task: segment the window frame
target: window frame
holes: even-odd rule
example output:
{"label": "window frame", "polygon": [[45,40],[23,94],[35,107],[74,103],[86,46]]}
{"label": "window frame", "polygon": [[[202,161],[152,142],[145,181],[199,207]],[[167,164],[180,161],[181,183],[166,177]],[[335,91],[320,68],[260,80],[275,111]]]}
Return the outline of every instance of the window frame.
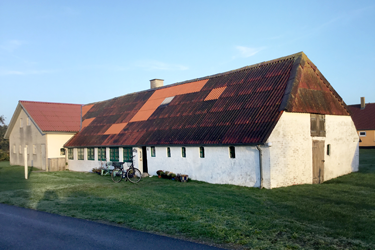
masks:
{"label": "window frame", "polygon": [[181,147],[181,154],[182,158],[186,158],[186,147]]}
{"label": "window frame", "polygon": [[[359,131],[359,137],[366,137],[367,135],[366,131]],[[361,136],[361,133],[365,133],[363,134]]]}
{"label": "window frame", "polygon": [[99,147],[98,150],[98,161],[106,161],[106,148],[104,147]]}
{"label": "window frame", "polygon": [[199,152],[200,158],[205,158],[205,151],[203,146],[202,146],[200,147],[199,148]]}
{"label": "window frame", "polygon": [[113,162],[119,162],[119,148],[117,147],[111,147],[110,150],[110,161]]}
{"label": "window frame", "polygon": [[171,152],[170,147],[167,147],[167,157],[170,158],[171,156]]}
{"label": "window frame", "polygon": [[68,160],[74,160],[74,149],[72,148],[68,148]]}
{"label": "window frame", "polygon": [[229,146],[229,156],[231,159],[235,159],[236,158],[235,155],[235,147],[233,146]]}
{"label": "window frame", "polygon": [[84,148],[77,148],[77,159],[80,160],[84,160]]}
{"label": "window frame", "polygon": [[91,147],[87,148],[87,160],[95,160],[95,149],[96,148]]}
{"label": "window frame", "polygon": [[151,147],[150,151],[151,150],[150,154],[151,152],[151,157],[156,157],[156,151],[155,146],[151,146]]}
{"label": "window frame", "polygon": [[132,147],[123,147],[123,162],[132,162],[132,160],[131,156],[133,156]]}

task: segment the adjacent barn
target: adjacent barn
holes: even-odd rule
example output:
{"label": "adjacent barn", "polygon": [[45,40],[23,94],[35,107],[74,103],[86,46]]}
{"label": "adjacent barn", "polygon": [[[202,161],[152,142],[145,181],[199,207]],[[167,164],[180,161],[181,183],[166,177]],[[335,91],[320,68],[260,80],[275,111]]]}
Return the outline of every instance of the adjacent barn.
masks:
{"label": "adjacent barn", "polygon": [[349,105],[349,110],[350,108],[352,118],[355,124],[358,134],[360,138],[359,147],[366,148],[371,148],[375,147],[375,103],[365,103],[365,97],[361,97],[361,104],[353,105]]}
{"label": "adjacent barn", "polygon": [[4,137],[5,139],[9,139],[10,165],[24,165],[24,148],[27,147],[27,161],[29,166],[33,166],[47,171],[60,170],[65,169],[65,153],[64,144],[74,135],[80,130],[81,124],[81,113],[82,105],[74,104],[51,103],[45,102],[19,101]]}

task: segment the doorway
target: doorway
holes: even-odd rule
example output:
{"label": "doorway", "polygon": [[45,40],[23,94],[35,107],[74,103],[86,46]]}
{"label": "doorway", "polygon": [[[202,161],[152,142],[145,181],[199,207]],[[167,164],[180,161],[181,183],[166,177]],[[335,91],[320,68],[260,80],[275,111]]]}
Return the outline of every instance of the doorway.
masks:
{"label": "doorway", "polygon": [[143,166],[143,173],[148,173],[147,158],[147,149],[145,145],[143,148],[142,146],[142,150]]}
{"label": "doorway", "polygon": [[313,165],[313,184],[319,184],[324,182],[324,161],[325,163],[324,156],[324,152],[325,142],[323,141],[313,141],[312,149]]}

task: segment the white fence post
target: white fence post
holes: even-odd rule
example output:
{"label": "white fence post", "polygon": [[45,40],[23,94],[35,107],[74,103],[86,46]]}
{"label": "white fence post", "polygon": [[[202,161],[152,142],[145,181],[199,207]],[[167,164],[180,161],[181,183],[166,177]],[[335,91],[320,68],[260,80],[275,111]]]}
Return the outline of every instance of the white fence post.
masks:
{"label": "white fence post", "polygon": [[25,174],[25,179],[28,179],[28,169],[27,154],[27,147],[25,147],[24,150],[24,158]]}

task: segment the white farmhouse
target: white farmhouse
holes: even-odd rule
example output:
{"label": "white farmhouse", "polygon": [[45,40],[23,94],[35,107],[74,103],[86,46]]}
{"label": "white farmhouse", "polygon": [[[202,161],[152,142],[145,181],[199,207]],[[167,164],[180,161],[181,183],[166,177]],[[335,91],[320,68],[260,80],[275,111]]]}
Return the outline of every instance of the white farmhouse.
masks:
{"label": "white farmhouse", "polygon": [[24,165],[24,148],[27,147],[27,156],[28,166],[33,166],[45,170],[60,170],[65,168],[65,155],[64,144],[76,133],[80,130],[81,124],[81,113],[82,105],[71,104],[23,101],[19,101],[4,137],[5,139],[9,139],[9,152],[11,165]]}
{"label": "white farmhouse", "polygon": [[135,163],[141,171],[155,175],[157,170],[167,170],[177,173],[188,174],[191,179],[214,183],[271,188],[301,184],[319,183],[358,170],[359,161],[358,144],[359,139],[347,106],[314,64],[313,64],[303,52],[223,73],[165,86],[160,79],[151,80],[151,89],[83,106],[82,112],[82,130],[64,145],[68,150],[69,169],[76,171],[87,171],[100,166],[100,161],[129,161],[129,156],[134,154],[136,158]]}

